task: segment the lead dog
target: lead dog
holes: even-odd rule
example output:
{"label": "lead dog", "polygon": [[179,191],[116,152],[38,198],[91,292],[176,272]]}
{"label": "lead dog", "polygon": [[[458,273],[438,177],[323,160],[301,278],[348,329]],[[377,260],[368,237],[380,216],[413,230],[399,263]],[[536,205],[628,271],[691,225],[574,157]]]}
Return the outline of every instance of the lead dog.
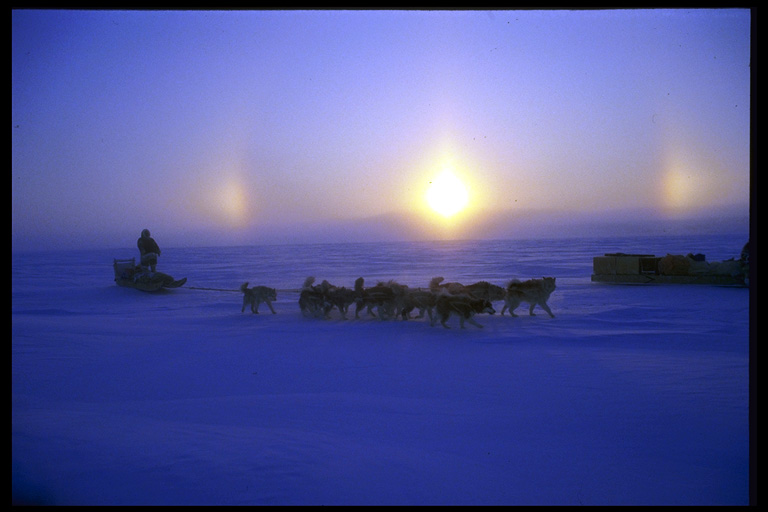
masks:
{"label": "lead dog", "polygon": [[246,282],[241,285],[240,290],[244,294],[241,312],[244,312],[247,305],[249,305],[253,314],[258,314],[258,308],[261,302],[265,302],[273,314],[277,313],[272,306],[272,301],[276,301],[277,294],[275,289],[264,286],[256,286],[252,288],[248,288],[248,282]]}
{"label": "lead dog", "polygon": [[437,313],[440,318],[440,323],[446,328],[451,328],[445,323],[453,313],[459,316],[460,328],[464,328],[465,321],[482,329],[483,326],[476,322],[473,317],[476,314],[483,313],[494,314],[495,310],[487,299],[479,299],[464,295],[458,295],[442,294],[438,296],[436,303],[436,309]]}
{"label": "lead dog", "polygon": [[511,316],[516,317],[514,310],[523,302],[530,304],[529,313],[532,317],[534,315],[533,310],[537,304],[548,313],[551,317],[555,317],[547,303],[548,299],[556,287],[556,278],[552,277],[545,277],[541,279],[532,279],[525,281],[513,280],[508,283],[504,306],[501,312],[502,316],[508,308]]}

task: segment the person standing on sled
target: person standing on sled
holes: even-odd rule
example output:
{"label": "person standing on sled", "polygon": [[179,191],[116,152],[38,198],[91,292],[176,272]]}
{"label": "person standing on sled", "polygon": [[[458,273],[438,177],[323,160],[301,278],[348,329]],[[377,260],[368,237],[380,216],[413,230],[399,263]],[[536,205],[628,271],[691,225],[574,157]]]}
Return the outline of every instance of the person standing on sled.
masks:
{"label": "person standing on sled", "polygon": [[148,228],[141,231],[141,236],[137,241],[137,245],[141,256],[140,263],[142,267],[148,267],[154,273],[156,269],[157,259],[161,252],[158,245],[153,238],[151,238]]}

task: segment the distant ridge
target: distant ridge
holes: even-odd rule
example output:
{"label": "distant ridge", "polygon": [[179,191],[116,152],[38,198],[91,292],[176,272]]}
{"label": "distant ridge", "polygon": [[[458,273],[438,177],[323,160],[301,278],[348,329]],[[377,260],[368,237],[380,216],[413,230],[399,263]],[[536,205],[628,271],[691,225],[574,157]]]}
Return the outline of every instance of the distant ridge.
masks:
{"label": "distant ridge", "polygon": [[261,227],[253,230],[250,235],[263,243],[303,243],[381,242],[444,239],[452,238],[461,239],[552,238],[642,235],[646,236],[669,235],[740,234],[749,235],[749,213],[727,208],[715,209],[695,215],[681,216],[666,216],[654,210],[641,208],[598,212],[568,212],[553,210],[519,210],[481,214],[477,215],[477,220],[469,220],[451,230],[444,229],[437,223],[407,215],[394,213],[359,219],[309,222],[273,227]]}
{"label": "distant ridge", "polygon": [[[498,239],[599,237],[638,235],[642,236],[742,234],[748,238],[750,231],[750,217],[746,208],[714,208],[695,214],[672,216],[650,209],[639,208],[596,212],[570,212],[554,210],[512,210],[501,212],[483,212],[447,230],[437,222],[411,215],[395,213],[356,219],[331,219],[289,223],[271,222],[236,230],[212,227],[204,228],[189,226],[176,227],[159,224],[152,230],[158,234],[161,247],[254,245],[263,244],[281,244],[414,241],[420,240],[469,239],[483,240]],[[29,251],[57,249],[94,249],[116,247],[127,247],[134,249],[138,231],[134,225],[119,231],[104,233],[74,233],[30,236],[22,237],[13,232],[12,251]]]}

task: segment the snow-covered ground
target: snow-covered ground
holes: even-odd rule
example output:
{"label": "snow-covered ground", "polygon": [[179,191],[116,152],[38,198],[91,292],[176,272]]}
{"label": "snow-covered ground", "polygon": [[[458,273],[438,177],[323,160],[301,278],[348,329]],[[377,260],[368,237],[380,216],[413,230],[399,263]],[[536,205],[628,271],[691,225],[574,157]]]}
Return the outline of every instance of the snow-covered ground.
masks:
{"label": "snow-covered ground", "polygon": [[[427,321],[342,320],[337,316],[325,321],[302,317],[285,275],[309,275],[316,248],[267,261],[242,257],[234,250],[164,249],[159,270],[190,279],[185,287],[153,295],[113,285],[110,257],[132,256],[132,252],[58,253],[14,255],[12,293],[12,487],[14,503],[79,505],[743,505],[749,502],[749,290],[745,288],[681,285],[637,286],[606,285],[589,282],[593,247],[586,247],[579,267],[552,272],[526,262],[524,277],[558,276],[558,287],[549,301],[556,318],[519,309],[519,318],[497,315],[477,317],[484,328],[431,327]],[[240,280],[263,285],[271,274],[279,289],[275,316],[263,305],[259,315],[241,312]],[[468,281],[481,265],[462,256],[448,269],[449,258],[429,253],[442,266],[425,264],[412,272]],[[343,265],[325,262],[334,282],[347,275],[344,286],[371,269],[348,259]]]}

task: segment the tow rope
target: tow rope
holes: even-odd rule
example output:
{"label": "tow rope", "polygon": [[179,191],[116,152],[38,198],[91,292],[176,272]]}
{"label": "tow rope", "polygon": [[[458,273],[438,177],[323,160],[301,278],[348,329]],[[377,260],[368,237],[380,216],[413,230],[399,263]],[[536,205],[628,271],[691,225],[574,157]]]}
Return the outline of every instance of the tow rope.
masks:
{"label": "tow rope", "polygon": [[[189,289],[209,291],[214,291],[229,292],[242,293],[242,290],[238,289],[227,289],[215,288],[203,287],[187,286],[184,288]],[[289,293],[298,293],[301,291],[298,289],[276,289],[276,292]]]}

